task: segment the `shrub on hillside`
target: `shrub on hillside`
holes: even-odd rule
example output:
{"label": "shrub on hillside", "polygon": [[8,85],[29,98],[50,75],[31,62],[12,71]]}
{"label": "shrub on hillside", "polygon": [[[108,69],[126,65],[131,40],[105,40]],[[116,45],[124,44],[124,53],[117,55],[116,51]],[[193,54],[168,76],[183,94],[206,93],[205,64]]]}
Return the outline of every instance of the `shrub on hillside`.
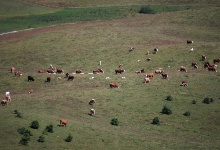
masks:
{"label": "shrub on hillside", "polygon": [[213,103],[215,101],[211,98],[208,98],[208,97],[204,99],[203,102],[203,103],[208,104]]}
{"label": "shrub on hillside", "polygon": [[155,14],[157,12],[148,6],[144,6],[142,7],[141,8],[139,12],[139,13],[148,14]]}
{"label": "shrub on hillside", "polygon": [[111,124],[117,126],[119,125],[119,122],[117,118],[113,118],[111,121]]}
{"label": "shrub on hillside", "polygon": [[24,127],[17,129],[17,131],[18,133],[23,135],[26,136],[32,136],[33,135],[30,130],[26,130],[25,127]]}
{"label": "shrub on hillside", "polygon": [[19,142],[19,144],[26,145],[28,145],[28,141],[31,139],[28,137],[24,137],[26,136],[22,137],[22,138]]}
{"label": "shrub on hillside", "polygon": [[39,123],[36,119],[34,122],[33,120],[30,126],[30,127],[34,129],[38,129],[39,127]]}
{"label": "shrub on hillside", "polygon": [[171,96],[167,96],[166,99],[168,101],[172,101],[173,99],[173,97]]}
{"label": "shrub on hillside", "polygon": [[169,107],[165,106],[164,106],[161,113],[169,115],[172,114],[172,111]]}
{"label": "shrub on hillside", "polygon": [[73,137],[72,136],[70,133],[67,138],[64,140],[67,142],[71,142]]}
{"label": "shrub on hillside", "polygon": [[182,115],[186,116],[190,116],[192,114],[188,111],[187,111]]}
{"label": "shrub on hillside", "polygon": [[22,118],[22,116],[20,112],[17,111],[19,110],[14,110],[14,112],[16,115],[16,117],[21,118]]}
{"label": "shrub on hillside", "polygon": [[53,125],[51,124],[52,125],[47,125],[43,132],[43,134],[47,134],[47,132],[51,133],[55,132],[53,130]]}
{"label": "shrub on hillside", "polygon": [[45,138],[42,134],[41,136],[39,136],[38,142],[42,142],[41,143],[45,142]]}
{"label": "shrub on hillside", "polygon": [[196,100],[192,100],[191,104],[192,102],[192,104],[196,104],[197,101]]}
{"label": "shrub on hillside", "polygon": [[152,124],[156,125],[160,125],[159,118],[157,117],[155,117],[152,122]]}

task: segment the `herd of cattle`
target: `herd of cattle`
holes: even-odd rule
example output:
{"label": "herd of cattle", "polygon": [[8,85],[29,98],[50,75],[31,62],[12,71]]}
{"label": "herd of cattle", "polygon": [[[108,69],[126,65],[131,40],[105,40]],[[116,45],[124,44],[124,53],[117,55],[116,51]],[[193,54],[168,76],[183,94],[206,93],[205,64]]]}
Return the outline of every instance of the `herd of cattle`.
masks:
{"label": "herd of cattle", "polygon": [[[162,79],[168,79],[169,77],[168,73],[165,73],[164,70],[156,70],[153,72],[146,73],[144,68],[140,69],[142,70],[136,71],[134,72],[138,74],[140,73],[143,74],[144,72],[145,76],[143,82],[144,83],[149,83],[151,79],[153,79],[155,75],[156,74],[160,74]],[[201,61],[204,61],[204,68],[205,68],[209,71],[213,71],[217,72],[217,67],[216,63],[220,63],[220,58],[213,59],[213,64],[209,64],[211,63],[205,60],[208,58],[204,55],[201,56]],[[52,67],[54,66],[50,65],[49,69],[45,71],[46,70],[38,70],[38,73],[59,74],[64,74],[64,71],[60,68]],[[8,105],[8,104],[11,100],[10,96],[10,92],[6,92],[6,99],[1,101],[1,104],[4,105]],[[16,71],[14,67],[11,68],[11,73],[18,77],[22,75],[22,72],[20,71]],[[119,68],[115,70],[115,74],[121,74],[125,72],[125,70],[120,68],[124,65],[123,64],[119,64]],[[104,73],[103,69],[97,69],[90,73],[86,73],[89,74],[104,74]],[[74,80],[74,76],[69,73],[66,73],[65,75],[65,79],[66,77],[68,81],[70,80]],[[119,87],[118,83],[109,83],[110,88],[117,88]],[[66,126],[67,124],[67,120],[61,119],[60,122],[60,126]],[[187,71],[186,67],[182,66],[181,65],[178,71],[183,72],[187,72]],[[71,73],[74,74],[86,74],[82,71],[84,70],[76,70],[75,73]],[[198,65],[196,62],[192,62],[191,65],[193,67],[196,69],[198,69]],[[183,81],[182,81],[180,85],[183,86],[187,86],[188,84],[189,83],[185,80]],[[28,81],[35,81],[35,80],[32,76],[28,76]],[[95,99],[91,99],[89,103],[91,105],[93,105],[95,103]],[[90,110],[90,115],[95,115],[95,110],[93,109]],[[154,54],[157,54],[159,50],[157,49],[159,48],[154,48],[153,51]],[[48,76],[45,82],[51,82],[51,76]],[[187,39],[187,44],[192,44],[193,42],[194,41],[188,40]],[[129,50],[130,52],[134,50],[136,48],[132,47]],[[29,90],[29,93],[33,93],[33,89]],[[148,58],[147,61],[150,61],[151,59],[152,58]],[[147,51],[147,56],[149,53],[149,51]],[[101,61],[100,60],[99,65],[101,65]],[[61,77],[58,77],[58,79],[61,79]],[[93,79],[95,77],[93,77],[89,79]],[[106,77],[106,79],[109,79],[109,77]],[[124,78],[126,77],[121,77]]]}

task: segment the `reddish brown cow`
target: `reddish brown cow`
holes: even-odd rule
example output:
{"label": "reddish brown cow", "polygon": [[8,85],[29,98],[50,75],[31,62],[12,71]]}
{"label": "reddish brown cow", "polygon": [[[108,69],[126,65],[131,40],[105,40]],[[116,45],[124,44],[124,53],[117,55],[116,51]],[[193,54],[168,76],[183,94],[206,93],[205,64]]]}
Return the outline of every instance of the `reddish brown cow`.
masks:
{"label": "reddish brown cow", "polygon": [[204,68],[206,68],[210,66],[210,64],[207,60],[204,64]]}
{"label": "reddish brown cow", "polygon": [[91,99],[89,102],[90,105],[96,104],[94,103],[96,102],[95,99]]}
{"label": "reddish brown cow", "polygon": [[217,72],[216,67],[213,67],[209,66],[208,69],[208,71],[213,71]]}
{"label": "reddish brown cow", "polygon": [[194,42],[191,40],[187,40],[187,44],[192,44]]}
{"label": "reddish brown cow", "polygon": [[16,73],[15,71],[15,76],[21,76],[22,74],[22,72],[18,71]]}
{"label": "reddish brown cow", "polygon": [[29,90],[28,94],[29,92],[29,94],[33,93],[33,92],[32,88],[31,90]]}
{"label": "reddish brown cow", "polygon": [[182,82],[181,86],[188,86],[188,82],[185,80],[183,81]]}
{"label": "reddish brown cow", "polygon": [[47,77],[46,82],[50,82],[51,81],[51,77]]}
{"label": "reddish brown cow", "polygon": [[73,80],[74,78],[74,76],[69,75],[68,78],[68,80]]}
{"label": "reddish brown cow", "polygon": [[164,73],[161,74],[163,79],[167,79],[168,78],[168,74]]}
{"label": "reddish brown cow", "polygon": [[67,120],[63,119],[61,119],[60,122],[60,126],[65,126],[66,128],[67,124]]}
{"label": "reddish brown cow", "polygon": [[150,77],[154,78],[152,77],[154,77],[154,73],[149,73],[145,76],[149,78]]}
{"label": "reddish brown cow", "polygon": [[180,68],[181,73],[182,72],[187,72],[186,68],[182,66]]}
{"label": "reddish brown cow", "polygon": [[206,60],[206,56],[204,55],[202,55],[202,61]]}
{"label": "reddish brown cow", "polygon": [[59,67],[57,70],[58,75],[60,73],[61,73],[65,72],[61,69]]}
{"label": "reddish brown cow", "polygon": [[7,100],[2,100],[1,103],[2,105],[6,105],[7,106],[9,101]]}
{"label": "reddish brown cow", "polygon": [[109,84],[111,89],[112,88],[115,87],[113,88],[118,88],[118,84],[116,83],[111,83]]}
{"label": "reddish brown cow", "polygon": [[76,74],[79,74],[84,72],[81,70],[76,70]]}
{"label": "reddish brown cow", "polygon": [[105,72],[101,69],[96,69],[98,70],[93,70],[93,74],[103,74]]}
{"label": "reddish brown cow", "polygon": [[191,66],[192,66],[197,69],[198,69],[198,66],[196,62],[192,62]]}
{"label": "reddish brown cow", "polygon": [[214,59],[213,62],[213,63],[217,63],[215,62],[220,63],[220,58],[216,58],[218,59]]}
{"label": "reddish brown cow", "polygon": [[138,74],[141,73],[145,73],[145,71],[146,70],[142,69],[140,71],[136,71],[134,72]]}
{"label": "reddish brown cow", "polygon": [[122,69],[117,69],[116,71],[115,69],[115,74],[121,74],[126,71]]}
{"label": "reddish brown cow", "polygon": [[47,73],[55,73],[54,70],[47,70]]}
{"label": "reddish brown cow", "polygon": [[11,73],[15,73],[15,68],[13,66],[11,69]]}

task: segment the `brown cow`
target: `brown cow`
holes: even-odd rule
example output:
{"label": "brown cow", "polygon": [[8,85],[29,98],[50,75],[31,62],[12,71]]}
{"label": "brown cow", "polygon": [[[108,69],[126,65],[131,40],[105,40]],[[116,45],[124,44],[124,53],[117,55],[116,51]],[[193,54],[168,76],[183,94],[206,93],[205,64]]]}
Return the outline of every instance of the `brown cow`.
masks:
{"label": "brown cow", "polygon": [[15,73],[15,68],[13,66],[11,69],[11,73]]}
{"label": "brown cow", "polygon": [[145,76],[149,78],[150,77],[154,78],[152,77],[154,77],[154,73],[149,73]]}
{"label": "brown cow", "polygon": [[21,76],[22,74],[22,72],[18,71],[16,71],[15,74],[15,76]]}
{"label": "brown cow", "polygon": [[141,73],[145,73],[145,71],[146,70],[142,69],[140,71],[136,71],[134,72],[138,74]]}
{"label": "brown cow", "polygon": [[216,67],[209,66],[208,69],[208,71],[213,71],[217,72]]}
{"label": "brown cow", "polygon": [[161,74],[163,79],[167,79],[168,78],[168,74],[164,73]]}
{"label": "brown cow", "polygon": [[206,60],[207,57],[204,55],[202,55],[202,61]]}
{"label": "brown cow", "polygon": [[68,78],[68,80],[73,80],[74,78],[74,76],[69,75]]}
{"label": "brown cow", "polygon": [[182,72],[187,72],[186,68],[182,66],[180,68],[181,73]]}
{"label": "brown cow", "polygon": [[33,93],[33,92],[32,88],[31,90],[29,90],[28,94],[29,92],[29,94]]}
{"label": "brown cow", "polygon": [[188,86],[188,82],[185,80],[183,81],[182,82],[181,86]]}
{"label": "brown cow", "polygon": [[220,58],[216,58],[218,59],[214,59],[213,62],[213,63],[217,63],[215,62],[220,63]]}
{"label": "brown cow", "polygon": [[66,128],[67,124],[67,120],[63,119],[61,119],[60,122],[60,126],[65,126]]}
{"label": "brown cow", "polygon": [[115,69],[115,74],[121,74],[126,71],[122,69],[117,69],[116,71]]}
{"label": "brown cow", "polygon": [[165,71],[161,70],[155,70],[155,73],[157,74],[161,74]]}
{"label": "brown cow", "polygon": [[112,88],[114,87],[115,88],[119,88],[117,83],[111,83],[109,84],[111,89]]}
{"label": "brown cow", "polygon": [[62,69],[58,68],[56,72],[59,74],[59,73],[63,73],[64,71]]}
{"label": "brown cow", "polygon": [[191,40],[187,40],[187,44],[192,44],[194,42]]}
{"label": "brown cow", "polygon": [[122,65],[123,67],[123,64],[119,64],[119,69]]}
{"label": "brown cow", "polygon": [[95,109],[91,109],[90,111],[90,115],[93,116],[95,115]]}
{"label": "brown cow", "polygon": [[145,83],[145,84],[150,82],[150,79],[146,77],[146,79],[145,77],[143,83]]}
{"label": "brown cow", "polygon": [[89,102],[90,105],[96,104],[94,103],[96,102],[95,99],[91,99]]}
{"label": "brown cow", "polygon": [[210,64],[207,60],[204,64],[204,68],[206,68],[210,66]]}
{"label": "brown cow", "polygon": [[76,74],[79,74],[84,72],[81,70],[76,70]]}
{"label": "brown cow", "polygon": [[9,101],[7,100],[2,100],[1,103],[2,105],[6,105],[7,106]]}
{"label": "brown cow", "polygon": [[47,70],[47,73],[55,73],[55,71],[53,70]]}
{"label": "brown cow", "polygon": [[93,70],[93,74],[104,74],[104,71],[101,69],[96,69],[98,70]]}
{"label": "brown cow", "polygon": [[191,66],[192,66],[197,69],[198,69],[198,66],[196,62],[192,62]]}
{"label": "brown cow", "polygon": [[51,81],[51,77],[47,77],[46,82],[50,82]]}

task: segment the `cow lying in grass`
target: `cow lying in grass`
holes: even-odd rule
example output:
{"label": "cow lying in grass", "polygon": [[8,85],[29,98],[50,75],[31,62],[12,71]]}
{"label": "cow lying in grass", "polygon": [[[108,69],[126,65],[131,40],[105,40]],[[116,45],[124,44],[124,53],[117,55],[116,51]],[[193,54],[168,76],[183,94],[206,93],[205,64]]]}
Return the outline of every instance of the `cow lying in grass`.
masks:
{"label": "cow lying in grass", "polygon": [[146,79],[145,77],[143,83],[145,83],[145,84],[150,82],[150,80],[147,76]]}
{"label": "cow lying in grass", "polygon": [[116,83],[110,83],[109,86],[110,84],[110,88],[119,88],[118,84]]}

